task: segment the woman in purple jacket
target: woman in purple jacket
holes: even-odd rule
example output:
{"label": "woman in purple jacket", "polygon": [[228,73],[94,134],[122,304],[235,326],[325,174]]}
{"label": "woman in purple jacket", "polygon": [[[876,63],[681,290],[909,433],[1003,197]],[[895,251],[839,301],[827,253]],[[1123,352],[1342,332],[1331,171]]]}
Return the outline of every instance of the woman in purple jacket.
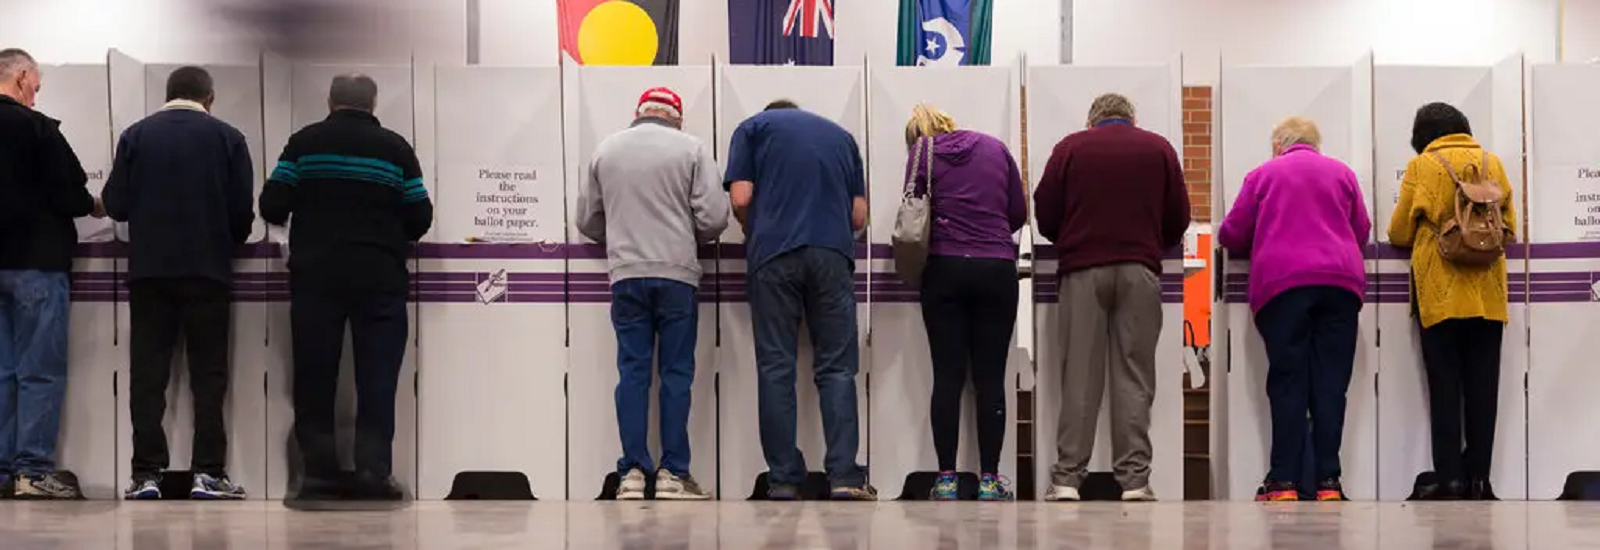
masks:
{"label": "woman in purple jacket", "polygon": [[1005,375],[1018,306],[1017,247],[1012,235],[1027,223],[1026,195],[1017,165],[1002,141],[981,133],[958,129],[952,117],[928,105],[917,105],[906,128],[906,139],[910,153],[906,172],[920,194],[928,189],[927,148],[932,146],[932,224],[929,257],[922,279],[921,302],[935,376],[932,392],[931,421],[940,474],[932,494],[934,500],[956,500],[958,492],[956,470],[963,391],[970,371],[976,395],[981,474],[980,500],[1010,500],[1013,496],[997,476],[1006,423]]}
{"label": "woman in purple jacket", "polygon": [[[1233,253],[1250,256],[1248,299],[1269,358],[1267,389],[1271,412],[1270,470],[1255,500],[1299,500],[1299,482],[1313,474],[1316,500],[1347,500],[1340,485],[1340,453],[1348,387],[1352,376],[1358,333],[1358,319],[1366,282],[1362,251],[1373,229],[1356,175],[1345,164],[1318,151],[1321,139],[1315,123],[1295,116],[1280,123],[1272,133],[1274,158],[1247,175],[1242,188],[1218,234],[1219,242]],[[1307,409],[1311,416],[1310,438],[1315,458],[1315,472],[1301,472],[1302,454],[1307,436]]]}

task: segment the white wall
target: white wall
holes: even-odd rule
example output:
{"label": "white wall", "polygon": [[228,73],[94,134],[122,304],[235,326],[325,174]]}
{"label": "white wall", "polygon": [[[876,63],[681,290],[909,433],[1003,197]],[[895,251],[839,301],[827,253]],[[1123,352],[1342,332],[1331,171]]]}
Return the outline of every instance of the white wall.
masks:
{"label": "white wall", "polygon": [[1589,62],[1600,59],[1600,0],[1565,0],[1564,5],[1562,37],[1563,45],[1563,60],[1575,62]]}
{"label": "white wall", "polygon": [[1295,2],[1265,2],[1257,0],[1074,0],[1073,55],[1078,63],[1159,62],[1181,52],[1185,60],[1185,81],[1189,84],[1214,84],[1218,77],[1220,57],[1243,63],[1349,64],[1370,50],[1381,64],[1489,64],[1521,51],[1531,63],[1557,60],[1559,0],[1299,0]]}

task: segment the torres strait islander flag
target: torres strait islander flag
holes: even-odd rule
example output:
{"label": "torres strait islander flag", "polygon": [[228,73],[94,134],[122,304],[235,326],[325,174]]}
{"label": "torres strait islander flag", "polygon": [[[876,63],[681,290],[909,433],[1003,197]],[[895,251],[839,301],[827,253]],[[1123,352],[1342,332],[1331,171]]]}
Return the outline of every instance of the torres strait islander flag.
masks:
{"label": "torres strait islander flag", "polygon": [[834,51],[834,0],[729,0],[729,17],[730,59],[733,64],[782,65],[833,65]]}
{"label": "torres strait islander flag", "polygon": [[679,0],[558,0],[559,32],[562,50],[580,64],[589,65],[676,65],[678,61]]}

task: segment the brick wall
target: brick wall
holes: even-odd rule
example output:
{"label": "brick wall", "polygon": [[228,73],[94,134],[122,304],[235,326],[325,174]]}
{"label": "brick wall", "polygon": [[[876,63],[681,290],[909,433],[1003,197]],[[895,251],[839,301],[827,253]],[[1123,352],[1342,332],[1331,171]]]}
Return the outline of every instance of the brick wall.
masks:
{"label": "brick wall", "polygon": [[1183,155],[1185,167],[1185,178],[1189,186],[1194,220],[1198,223],[1210,223],[1211,217],[1212,151],[1213,112],[1212,107],[1212,88],[1207,85],[1183,88]]}

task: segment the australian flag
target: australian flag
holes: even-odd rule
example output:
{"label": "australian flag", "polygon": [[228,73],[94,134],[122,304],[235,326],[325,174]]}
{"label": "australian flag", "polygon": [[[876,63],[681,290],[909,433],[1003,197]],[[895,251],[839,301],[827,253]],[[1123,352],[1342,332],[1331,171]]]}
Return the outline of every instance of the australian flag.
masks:
{"label": "australian flag", "polygon": [[833,65],[834,39],[833,0],[729,0],[730,54],[732,64],[783,65]]}

